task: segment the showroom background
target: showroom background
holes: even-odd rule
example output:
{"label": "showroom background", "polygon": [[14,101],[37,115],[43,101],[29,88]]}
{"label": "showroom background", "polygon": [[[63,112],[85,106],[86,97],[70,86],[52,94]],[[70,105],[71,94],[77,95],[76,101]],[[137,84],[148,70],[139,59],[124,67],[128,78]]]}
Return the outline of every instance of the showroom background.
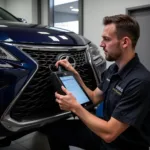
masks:
{"label": "showroom background", "polygon": [[[94,42],[98,46],[101,40],[101,34],[103,29],[102,20],[104,16],[109,15],[121,14],[121,13],[125,14],[126,12],[126,8],[143,6],[144,5],[148,5],[150,4],[150,0],[123,0],[125,1],[117,0],[113,0],[113,2],[110,0],[84,0],[83,5],[83,35],[87,38]],[[37,0],[0,0],[0,6],[4,8],[16,16],[19,17],[26,19],[28,23],[37,23],[38,18],[37,11],[38,13],[37,6]],[[42,0],[41,3],[41,23],[47,25],[48,23],[48,0]],[[102,49],[100,48],[102,55],[104,55]],[[111,63],[106,64],[109,66],[110,64]]]}

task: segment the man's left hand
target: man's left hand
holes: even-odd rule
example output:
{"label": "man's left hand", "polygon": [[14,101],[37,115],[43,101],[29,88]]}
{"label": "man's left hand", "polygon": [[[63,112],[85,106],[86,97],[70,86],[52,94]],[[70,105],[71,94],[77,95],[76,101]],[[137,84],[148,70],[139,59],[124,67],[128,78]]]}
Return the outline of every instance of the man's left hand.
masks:
{"label": "man's left hand", "polygon": [[76,98],[71,94],[73,93],[69,92],[66,88],[63,87],[65,86],[63,86],[61,87],[64,92],[66,95],[62,95],[56,92],[55,94],[56,100],[57,104],[58,103],[61,110],[71,111],[74,112],[75,108],[79,106],[77,105],[81,105],[76,101]]}

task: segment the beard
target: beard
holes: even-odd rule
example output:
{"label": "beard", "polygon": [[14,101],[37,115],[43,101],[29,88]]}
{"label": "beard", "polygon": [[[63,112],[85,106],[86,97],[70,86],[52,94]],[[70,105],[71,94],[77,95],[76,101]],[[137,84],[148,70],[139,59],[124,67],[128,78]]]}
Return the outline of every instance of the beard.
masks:
{"label": "beard", "polygon": [[114,61],[118,60],[121,56],[121,50],[120,43],[118,42],[115,49],[110,52],[109,53],[106,49],[105,54],[105,59],[108,61]]}
{"label": "beard", "polygon": [[118,54],[105,54],[105,59],[108,61],[115,61],[119,59],[121,55],[121,53],[116,53]]}
{"label": "beard", "polygon": [[105,58],[106,60],[112,62],[110,61],[114,61],[117,60],[113,57],[109,55],[105,56]]}
{"label": "beard", "polygon": [[116,50],[116,53],[110,53],[106,52],[105,55],[105,59],[108,61],[114,61],[118,60],[121,56],[121,50],[119,48],[117,52]]}

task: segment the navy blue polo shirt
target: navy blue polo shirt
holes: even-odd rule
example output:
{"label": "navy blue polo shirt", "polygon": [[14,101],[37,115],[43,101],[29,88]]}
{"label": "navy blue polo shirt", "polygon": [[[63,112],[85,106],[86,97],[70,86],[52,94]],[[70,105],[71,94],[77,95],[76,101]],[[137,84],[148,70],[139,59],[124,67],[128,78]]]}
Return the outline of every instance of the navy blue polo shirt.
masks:
{"label": "navy blue polo shirt", "polygon": [[120,121],[129,125],[130,125],[128,129],[121,134],[116,140],[111,143],[110,144],[110,145],[114,145],[118,147],[120,150],[139,149],[144,150],[144,148],[147,149],[150,145],[150,72],[141,64],[137,55],[137,53],[134,58],[127,63],[119,72],[116,64],[111,65],[102,75],[102,81],[99,87],[103,92],[104,94],[104,119],[107,121],[112,117]]}

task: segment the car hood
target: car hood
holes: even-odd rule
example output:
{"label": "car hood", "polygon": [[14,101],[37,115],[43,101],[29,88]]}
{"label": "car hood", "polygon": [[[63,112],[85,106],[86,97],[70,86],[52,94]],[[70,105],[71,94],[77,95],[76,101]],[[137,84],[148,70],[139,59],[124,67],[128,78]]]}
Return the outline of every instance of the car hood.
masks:
{"label": "car hood", "polygon": [[14,43],[29,44],[52,45],[71,46],[69,45],[76,46],[82,46],[88,44],[90,41],[85,38],[82,36],[74,33],[67,30],[59,29],[61,28],[56,28],[48,26],[33,24],[29,24],[17,22],[9,22],[5,21],[1,22],[0,20],[0,42],[7,42]]}

